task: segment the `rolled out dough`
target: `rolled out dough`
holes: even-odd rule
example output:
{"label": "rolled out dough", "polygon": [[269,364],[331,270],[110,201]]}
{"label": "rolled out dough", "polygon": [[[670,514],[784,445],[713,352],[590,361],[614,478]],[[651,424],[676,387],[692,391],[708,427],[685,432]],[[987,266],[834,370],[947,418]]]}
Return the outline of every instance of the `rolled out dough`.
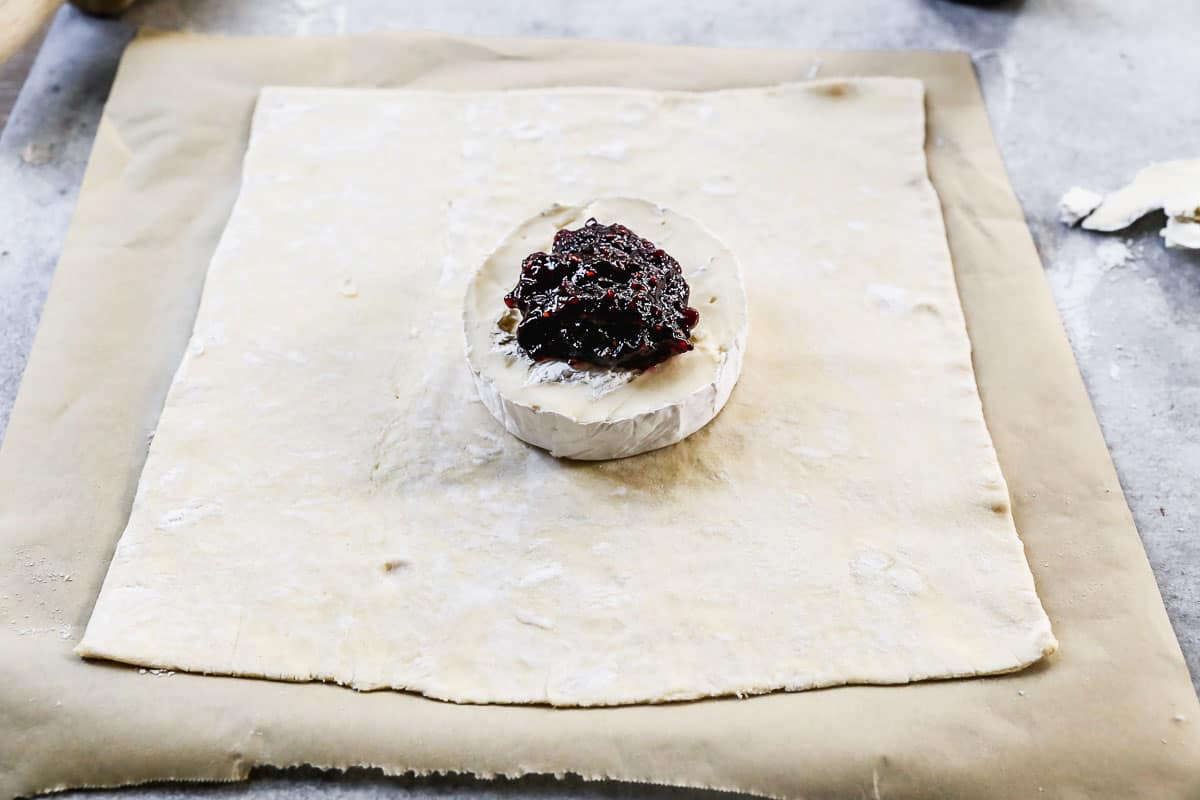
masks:
{"label": "rolled out dough", "polygon": [[[861,683],[891,683],[1018,670],[1056,648],[1010,515],[1008,494],[984,422],[936,196],[925,175],[922,86],[914,80],[876,78],[702,93],[567,89],[472,93],[271,88],[261,94],[237,205],[213,259],[191,344],[170,390],[131,513],[79,651],[89,656],[182,670],[408,689],[455,701],[601,705]],[[701,220],[735,251],[743,266],[752,325],[742,379],[721,416],[674,447],[612,463],[562,462],[507,435],[479,403],[462,355],[460,312],[466,279],[510,227],[552,203],[622,195],[643,196]]]}

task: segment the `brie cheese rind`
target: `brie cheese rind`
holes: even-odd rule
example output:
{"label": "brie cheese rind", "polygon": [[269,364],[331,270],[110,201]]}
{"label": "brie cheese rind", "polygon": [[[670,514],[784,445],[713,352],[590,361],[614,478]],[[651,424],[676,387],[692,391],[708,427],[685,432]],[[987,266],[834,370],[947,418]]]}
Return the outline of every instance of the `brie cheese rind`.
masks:
{"label": "brie cheese rind", "polygon": [[[641,199],[617,198],[594,201],[584,206],[554,206],[520,225],[490,254],[468,286],[464,312],[467,357],[480,397],[487,409],[510,433],[559,457],[598,460],[626,457],[673,444],[702,428],[722,410],[740,374],[747,333],[746,297],[739,265],[730,250],[696,221]],[[536,363],[517,348],[510,329],[517,313],[506,310],[502,297],[517,281],[522,260],[533,251],[550,252],[554,234],[560,229],[581,226],[592,216],[604,224],[620,222],[667,251],[680,262],[691,290],[691,305],[701,311],[692,335],[694,350],[674,356],[647,370],[576,369],[562,362]]]}

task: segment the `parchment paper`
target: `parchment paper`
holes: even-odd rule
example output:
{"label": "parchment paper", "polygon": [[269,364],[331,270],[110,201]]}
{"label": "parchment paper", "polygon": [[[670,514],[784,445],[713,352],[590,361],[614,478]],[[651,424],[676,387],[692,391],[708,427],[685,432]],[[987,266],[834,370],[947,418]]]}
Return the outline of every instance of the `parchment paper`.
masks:
{"label": "parchment paper", "polygon": [[[423,34],[309,40],[215,39],[170,35],[145,35],[130,47],[116,80],[0,460],[0,798],[75,786],[113,785],[163,779],[226,780],[244,777],[254,765],[378,766],[389,772],[467,771],[486,776],[545,772],[730,789],[782,797],[1196,797],[1200,790],[1200,710],[1014,197],[1005,179],[968,60],[960,54],[711,51],[578,42],[482,41]],[[209,258],[233,201],[255,93],[264,84],[499,88],[517,86],[601,84],[696,89],[802,80],[817,62],[823,75],[907,74],[928,84],[930,171],[942,202],[986,413],[1042,600],[1060,638],[1061,656],[1014,676],[894,687],[859,687],[661,706],[579,710],[451,705],[398,693],[359,694],[336,686],[140,673],[136,669],[80,661],[71,655],[128,512],[151,431],[188,335]]]}

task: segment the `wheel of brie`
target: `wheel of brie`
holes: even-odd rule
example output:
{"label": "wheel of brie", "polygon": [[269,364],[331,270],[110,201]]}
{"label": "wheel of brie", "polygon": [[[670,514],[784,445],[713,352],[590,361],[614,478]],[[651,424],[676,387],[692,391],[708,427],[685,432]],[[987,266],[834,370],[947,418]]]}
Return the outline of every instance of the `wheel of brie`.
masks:
{"label": "wheel of brie", "polygon": [[740,375],[748,328],[745,292],[738,263],[733,253],[697,221],[644,200],[611,197],[580,206],[556,205],[518,226],[487,258],[470,283],[465,299],[464,320],[467,359],[483,404],[510,433],[559,457],[587,460],[618,459],[674,444],[702,428],[721,411]]}

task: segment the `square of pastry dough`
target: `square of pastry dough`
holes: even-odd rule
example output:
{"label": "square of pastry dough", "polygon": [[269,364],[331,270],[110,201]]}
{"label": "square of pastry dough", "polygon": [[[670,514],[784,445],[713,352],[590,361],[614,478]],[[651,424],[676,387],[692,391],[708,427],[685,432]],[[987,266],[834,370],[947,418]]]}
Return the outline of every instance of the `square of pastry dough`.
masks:
{"label": "square of pastry dough", "polygon": [[[602,705],[999,673],[1023,668],[1056,648],[1011,516],[1007,491],[985,423],[937,198],[925,172],[923,86],[915,80],[875,78],[699,93],[582,88],[486,92],[269,88],[260,95],[237,203],[212,260],[191,341],[169,391],[130,516],[78,652],[158,668],[409,690],[452,701]],[[508,435],[480,404],[464,361],[461,313],[467,279],[507,231],[548,205],[608,196],[642,197],[696,218],[731,247],[743,269],[751,324],[741,381],[718,419],[677,445],[633,458],[593,463],[561,461]]]}

